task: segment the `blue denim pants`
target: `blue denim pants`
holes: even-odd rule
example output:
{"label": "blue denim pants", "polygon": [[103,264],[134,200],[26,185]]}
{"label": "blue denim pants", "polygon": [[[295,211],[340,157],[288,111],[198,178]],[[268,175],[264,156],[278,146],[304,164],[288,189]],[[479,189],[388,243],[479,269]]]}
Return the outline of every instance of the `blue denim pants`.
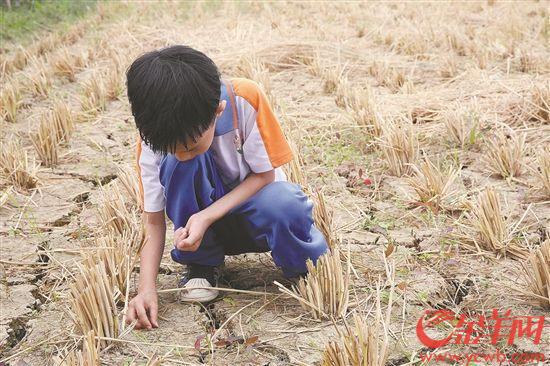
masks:
{"label": "blue denim pants", "polygon": [[[315,227],[312,216],[312,204],[298,184],[282,181],[277,181],[268,184],[247,200],[235,207],[207,230],[197,251],[191,252],[172,249],[171,254],[173,260],[183,264],[196,264],[216,266],[223,264],[225,255],[270,251],[275,264],[282,269],[285,276],[292,277],[307,272],[305,261],[309,258],[315,262],[318,257],[327,251],[327,243],[321,232]],[[160,179],[165,191],[167,215],[174,224],[175,229],[185,226],[190,216],[204,209],[227,193],[227,188],[222,182],[213,159],[208,151],[188,161],[179,161],[172,155],[166,155],[160,166]]]}

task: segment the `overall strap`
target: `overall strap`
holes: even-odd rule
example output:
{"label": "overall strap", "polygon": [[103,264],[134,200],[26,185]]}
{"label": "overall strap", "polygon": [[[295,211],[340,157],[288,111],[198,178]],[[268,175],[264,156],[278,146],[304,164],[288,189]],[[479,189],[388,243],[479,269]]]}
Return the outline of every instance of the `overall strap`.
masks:
{"label": "overall strap", "polygon": [[234,129],[238,130],[238,115],[236,107],[235,98],[234,92],[231,84],[227,79],[226,81],[225,79],[221,81],[224,83],[226,90],[227,95],[229,96],[231,108],[232,108],[233,124]]}

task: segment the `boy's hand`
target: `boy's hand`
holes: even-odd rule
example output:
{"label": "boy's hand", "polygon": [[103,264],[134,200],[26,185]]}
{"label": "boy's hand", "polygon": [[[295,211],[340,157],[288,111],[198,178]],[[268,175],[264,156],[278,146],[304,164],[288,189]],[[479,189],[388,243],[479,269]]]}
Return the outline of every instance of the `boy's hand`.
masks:
{"label": "boy's hand", "polygon": [[184,251],[189,251],[193,252],[197,250],[201,243],[203,237],[206,231],[212,223],[212,219],[201,211],[191,216],[184,228],[178,228],[175,233],[175,244],[177,249]]}
{"label": "boy's hand", "polygon": [[126,315],[126,323],[131,324],[134,320],[138,320],[135,326],[135,329],[144,329],[142,328],[150,329],[159,327],[157,319],[158,313],[158,298],[156,290],[149,290],[141,292],[135,297],[129,303]]}

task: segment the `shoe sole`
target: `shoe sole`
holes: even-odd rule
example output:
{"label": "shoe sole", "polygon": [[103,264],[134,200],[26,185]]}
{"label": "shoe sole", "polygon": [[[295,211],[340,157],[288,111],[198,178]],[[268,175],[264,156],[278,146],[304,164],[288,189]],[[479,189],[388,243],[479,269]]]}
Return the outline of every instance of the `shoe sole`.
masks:
{"label": "shoe sole", "polygon": [[216,292],[214,295],[206,297],[199,297],[193,298],[187,297],[187,298],[180,295],[179,300],[182,302],[201,302],[199,303],[207,302],[211,301],[215,299],[219,296],[219,292]]}

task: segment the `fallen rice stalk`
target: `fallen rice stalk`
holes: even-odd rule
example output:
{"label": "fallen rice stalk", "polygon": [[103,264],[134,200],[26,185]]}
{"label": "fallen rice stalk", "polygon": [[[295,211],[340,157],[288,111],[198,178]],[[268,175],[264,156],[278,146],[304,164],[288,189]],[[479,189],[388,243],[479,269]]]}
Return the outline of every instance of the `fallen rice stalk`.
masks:
{"label": "fallen rice stalk", "polygon": [[456,186],[457,179],[460,173],[460,169],[450,166],[445,172],[426,158],[419,166],[413,165],[412,168],[414,173],[413,176],[407,179],[408,184],[414,189],[420,202],[424,204],[435,212],[442,210],[457,208],[459,192]]}
{"label": "fallen rice stalk", "polygon": [[546,240],[540,247],[531,253],[526,261],[522,262],[523,271],[530,291],[529,295],[543,307],[550,308],[550,240]]}
{"label": "fallen rice stalk", "polygon": [[7,139],[7,142],[0,142],[0,172],[2,179],[9,182],[18,189],[31,189],[36,187],[38,182],[36,177],[37,165],[29,159],[27,152],[21,145],[18,139],[13,136]]}
{"label": "fallen rice stalk", "polygon": [[397,122],[389,120],[382,125],[382,135],[377,139],[377,143],[388,165],[390,174],[397,176],[402,176],[412,174],[412,165],[417,159],[418,153],[418,143],[411,124],[406,121]]}
{"label": "fallen rice stalk", "polygon": [[519,176],[522,174],[523,162],[522,162],[526,147],[525,142],[526,137],[525,134],[517,135],[515,133],[507,134],[501,131],[493,138],[487,142],[487,152],[484,159],[491,171],[496,174],[504,178],[511,178]]}
{"label": "fallen rice stalk", "polygon": [[331,317],[341,317],[346,314],[349,302],[350,260],[348,256],[346,273],[343,270],[338,247],[336,246],[330,251],[318,258],[315,266],[309,258],[307,264],[308,273],[306,277],[299,280],[297,286],[293,286],[291,291],[276,281],[274,283],[278,286],[280,291],[296,299],[305,310],[309,311],[313,318],[318,319],[328,319]]}

